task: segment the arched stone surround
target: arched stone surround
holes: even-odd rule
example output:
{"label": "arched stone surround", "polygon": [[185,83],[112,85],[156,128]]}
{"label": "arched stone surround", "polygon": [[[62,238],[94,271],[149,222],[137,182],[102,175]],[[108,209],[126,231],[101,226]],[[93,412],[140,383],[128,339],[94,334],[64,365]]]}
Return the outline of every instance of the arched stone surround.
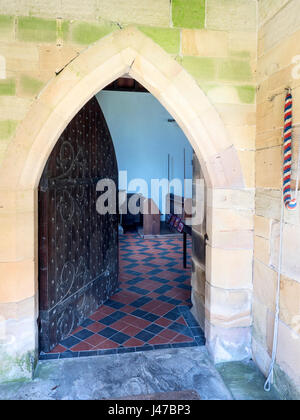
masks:
{"label": "arched stone surround", "polygon": [[0,365],[6,364],[7,369],[0,373],[0,379],[11,379],[30,376],[36,355],[37,345],[38,290],[37,189],[44,166],[56,142],[69,122],[90,98],[118,77],[128,74],[146,87],[162,104],[176,120],[189,140],[201,164],[208,188],[207,227],[209,239],[207,250],[205,297],[205,328],[208,349],[216,361],[240,360],[250,356],[251,340],[251,307],[253,244],[253,191],[246,188],[238,154],[226,131],[223,123],[214,107],[194,80],[181,66],[156,44],[135,28],[131,27],[107,36],[84,51],[47,84],[33,104],[25,120],[20,124],[0,169],[0,299],[4,340],[0,346]]}

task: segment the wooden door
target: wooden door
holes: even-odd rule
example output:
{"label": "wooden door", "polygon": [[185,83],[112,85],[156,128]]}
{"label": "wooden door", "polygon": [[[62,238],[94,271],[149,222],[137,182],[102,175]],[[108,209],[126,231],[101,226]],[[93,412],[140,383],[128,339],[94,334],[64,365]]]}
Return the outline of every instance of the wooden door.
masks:
{"label": "wooden door", "polygon": [[96,184],[100,179],[111,178],[118,186],[118,171],[113,143],[104,117],[96,98],[92,98],[79,112],[64,131],[53,150],[44,170],[39,187],[39,260],[40,350],[46,352],[51,350],[114,293],[118,286],[118,215],[99,215],[96,210],[96,202],[100,193],[96,191]]}

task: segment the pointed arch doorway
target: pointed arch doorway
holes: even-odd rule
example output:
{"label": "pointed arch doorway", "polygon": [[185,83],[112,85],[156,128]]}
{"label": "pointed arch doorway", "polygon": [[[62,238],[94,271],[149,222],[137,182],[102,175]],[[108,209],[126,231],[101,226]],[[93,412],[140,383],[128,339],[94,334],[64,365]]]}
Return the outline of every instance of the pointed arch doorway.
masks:
{"label": "pointed arch doorway", "polygon": [[[9,231],[9,240],[13,245],[14,252],[8,256],[3,252],[2,262],[6,276],[5,281],[9,286],[8,302],[26,302],[25,312],[26,338],[18,342],[13,350],[14,354],[37,354],[37,325],[38,311],[35,303],[38,291],[37,190],[44,167],[59,137],[77,112],[98,92],[118,77],[128,74],[147,88],[165,107],[176,120],[190,142],[200,162],[208,187],[208,267],[206,275],[204,310],[208,348],[216,361],[239,360],[250,356],[251,350],[251,291],[253,250],[239,247],[239,233],[243,238],[243,228],[235,226],[232,221],[240,208],[238,204],[243,200],[243,208],[251,210],[253,206],[253,194],[247,190],[237,151],[227,135],[223,122],[213,106],[194,80],[181,66],[156,44],[135,28],[129,28],[116,32],[101,40],[83,52],[50,82],[35,101],[29,113],[18,129],[15,137],[9,147],[0,169],[0,188],[3,198],[3,206],[10,209],[12,217],[1,216]],[[236,257],[240,261],[224,274],[218,269],[220,258],[224,260]],[[230,210],[231,217],[222,218],[222,209]],[[22,278],[22,288],[18,287],[20,280],[20,269],[24,274]],[[232,234],[233,242],[227,240]]]}

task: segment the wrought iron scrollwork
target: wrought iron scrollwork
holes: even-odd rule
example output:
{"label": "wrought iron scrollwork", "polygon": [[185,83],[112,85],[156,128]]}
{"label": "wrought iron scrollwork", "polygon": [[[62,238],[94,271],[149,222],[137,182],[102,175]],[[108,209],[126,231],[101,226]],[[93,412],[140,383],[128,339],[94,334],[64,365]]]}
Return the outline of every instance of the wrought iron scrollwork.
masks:
{"label": "wrought iron scrollwork", "polygon": [[41,179],[39,193],[39,235],[40,239],[39,256],[40,313],[41,323],[40,340],[41,350],[49,351],[72,331],[103,302],[113,294],[118,284],[118,221],[116,215],[101,215],[96,212],[96,182],[102,178],[111,178],[118,184],[118,172],[113,143],[97,100],[93,98],[73,119],[59,139],[48,161]]}

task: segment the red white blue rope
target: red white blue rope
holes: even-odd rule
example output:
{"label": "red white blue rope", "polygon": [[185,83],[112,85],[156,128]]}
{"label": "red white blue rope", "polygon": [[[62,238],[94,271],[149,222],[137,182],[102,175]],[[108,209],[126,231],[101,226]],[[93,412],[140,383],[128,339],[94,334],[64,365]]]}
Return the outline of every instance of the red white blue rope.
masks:
{"label": "red white blue rope", "polygon": [[[287,94],[285,104],[284,127],[284,153],[283,196],[285,207],[288,209],[295,209],[297,206],[297,198],[299,178],[300,156],[298,152],[297,182],[296,180],[296,198],[292,200],[291,191],[291,182],[292,160],[292,124],[293,116],[292,111],[293,99],[290,89]],[[279,237],[280,241],[279,246],[278,263],[277,284],[275,317],[274,322],[273,341],[272,358],[267,379],[264,386],[265,391],[270,392],[274,377],[274,368],[276,359],[278,344],[280,309],[281,274],[282,270],[283,231],[284,223],[284,206],[282,202],[281,210],[280,229],[280,233]]]}
{"label": "red white blue rope", "polygon": [[284,157],[283,180],[283,190],[284,202],[287,209],[295,209],[297,206],[297,199],[292,199],[291,192],[291,183],[292,161],[292,135],[293,113],[292,109],[293,105],[293,98],[291,92],[288,92],[286,97],[285,104],[284,127]]}

